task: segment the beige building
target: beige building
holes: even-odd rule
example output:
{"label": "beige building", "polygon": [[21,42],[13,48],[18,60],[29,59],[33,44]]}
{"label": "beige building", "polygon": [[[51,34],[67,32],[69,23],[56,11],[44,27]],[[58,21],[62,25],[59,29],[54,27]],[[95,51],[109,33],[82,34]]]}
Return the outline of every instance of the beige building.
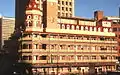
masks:
{"label": "beige building", "polygon": [[61,17],[61,16],[64,17],[73,17],[74,15],[74,0],[58,0],[58,16]]}
{"label": "beige building", "polygon": [[[117,61],[116,57],[118,56],[117,53],[117,42],[115,38],[115,33],[112,32],[112,27],[111,29],[112,21],[108,20],[102,20],[101,16],[103,16],[101,11],[96,11],[95,14],[95,19],[97,20],[90,19],[73,17],[74,15],[74,0],[47,0],[42,3],[44,7],[43,6],[43,11],[41,11],[41,7],[39,7],[41,3],[39,0],[31,0],[25,3],[24,1],[18,0],[16,1],[21,1],[27,7],[25,11],[20,11],[25,13],[23,17],[19,17],[22,14],[16,13],[17,17],[16,18],[17,22],[22,19],[26,19],[25,20],[21,22],[25,22],[26,29],[23,33],[24,37],[23,37],[19,40],[22,41],[19,52],[21,53],[20,55],[19,62],[21,62],[30,63],[33,67],[33,72],[37,72],[36,71],[40,73],[44,72],[49,73],[53,73],[53,72],[57,74],[60,73],[66,73],[71,72],[78,73],[82,73],[95,72],[93,71],[99,72],[104,71],[102,72],[111,71],[115,71],[115,65]],[[71,5],[67,8],[72,8],[71,10],[73,10],[67,14],[72,14],[72,16],[71,17],[63,16],[63,14],[60,18],[58,12],[62,9],[61,5],[66,10],[65,4],[66,5]],[[16,23],[16,28],[17,30],[17,26],[19,30],[19,25],[23,23]],[[19,9],[22,4],[21,2],[21,5],[16,6],[16,10],[17,8]],[[58,10],[58,9],[60,5],[60,10]],[[68,12],[63,12],[66,13]]]}
{"label": "beige building", "polygon": [[1,32],[0,30],[0,35],[1,39],[0,37],[1,41],[0,39],[1,49],[4,44],[4,41],[9,39],[9,38],[14,31],[15,23],[15,18],[9,17],[0,16],[0,28]]}
{"label": "beige building", "polygon": [[114,16],[106,16],[105,18],[112,21],[113,22],[112,27],[113,31],[116,35],[116,37],[118,44],[118,48],[117,46],[118,52],[118,58],[119,56],[118,60],[120,61],[120,33],[119,35],[120,31],[120,17]]}

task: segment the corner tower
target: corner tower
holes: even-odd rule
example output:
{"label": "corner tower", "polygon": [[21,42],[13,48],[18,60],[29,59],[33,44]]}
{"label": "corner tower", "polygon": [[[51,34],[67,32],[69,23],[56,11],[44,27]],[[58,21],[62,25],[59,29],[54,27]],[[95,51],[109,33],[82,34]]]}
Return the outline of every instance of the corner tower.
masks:
{"label": "corner tower", "polygon": [[27,7],[26,8],[25,14],[26,14],[25,20],[26,22],[26,31],[40,31],[42,28],[42,19],[41,21],[42,17],[42,10],[40,8],[41,4],[40,6],[40,1],[42,0],[30,0],[30,1]]}
{"label": "corner tower", "polygon": [[40,31],[41,28],[42,30],[42,19],[41,21],[42,17],[42,6],[41,8],[42,4],[41,6],[42,1],[40,0],[16,0],[16,8],[15,15],[16,23],[15,21],[16,25],[15,23],[15,29],[17,29],[21,27],[19,26],[23,26],[27,29],[24,31]]}

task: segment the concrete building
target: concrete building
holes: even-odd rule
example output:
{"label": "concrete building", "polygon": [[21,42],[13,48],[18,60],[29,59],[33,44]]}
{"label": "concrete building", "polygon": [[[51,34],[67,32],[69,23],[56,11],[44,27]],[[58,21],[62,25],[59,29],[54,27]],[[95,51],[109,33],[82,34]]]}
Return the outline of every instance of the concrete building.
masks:
{"label": "concrete building", "polygon": [[[19,51],[20,55],[19,62],[21,62],[30,63],[33,67],[33,72],[37,72],[42,73],[42,72],[47,73],[53,73],[53,72],[57,74],[60,73],[66,73],[71,72],[78,73],[99,72],[104,71],[102,72],[111,71],[115,71],[115,65],[117,61],[116,57],[118,56],[117,51],[117,41],[115,38],[115,33],[112,32],[112,21],[102,19],[103,13],[102,11],[97,11],[94,13],[95,17],[94,16],[95,20],[91,19],[83,18],[72,17],[74,16],[74,8],[70,7],[73,12],[71,17],[63,16],[59,17],[59,9],[58,11],[59,2],[61,2],[66,5],[66,0],[56,1],[58,0],[49,0],[43,1],[41,4],[41,0],[29,0],[28,2],[20,1],[22,0],[17,0],[16,3],[16,30],[21,28],[21,26],[25,26],[25,31],[21,34],[25,37],[23,37],[19,40],[22,41]],[[42,3],[43,5],[43,11],[40,10],[42,10],[40,6]],[[24,9],[24,11],[21,7],[23,3]],[[72,4],[71,2],[70,4],[74,5],[74,0]],[[24,13],[23,15],[22,13],[22,18],[20,12]],[[69,5],[69,3],[70,0],[68,2]],[[62,9],[62,8],[63,7],[59,8]]]}
{"label": "concrete building", "polygon": [[112,26],[113,32],[116,34],[116,38],[118,43],[117,51],[118,49],[118,59],[120,62],[120,17],[114,16],[106,16],[105,18],[112,21]]}
{"label": "concrete building", "polygon": [[1,49],[4,44],[4,41],[9,39],[9,38],[14,31],[15,23],[15,18],[8,17],[0,16],[0,31],[1,29],[0,34],[0,43]]}
{"label": "concrete building", "polygon": [[[58,14],[59,18],[60,16],[65,17],[73,17],[74,15],[74,0],[58,0]],[[57,0],[56,0],[56,1],[57,1]]]}

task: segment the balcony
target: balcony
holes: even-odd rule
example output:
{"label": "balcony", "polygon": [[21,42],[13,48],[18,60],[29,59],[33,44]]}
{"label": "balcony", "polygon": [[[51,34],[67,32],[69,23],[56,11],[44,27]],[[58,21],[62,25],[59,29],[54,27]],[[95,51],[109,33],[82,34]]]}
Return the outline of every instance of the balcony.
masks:
{"label": "balcony", "polygon": [[107,41],[95,40],[87,40],[75,39],[65,39],[53,38],[41,38],[41,41],[46,42],[44,41],[48,42],[47,41],[51,42],[49,41],[61,42],[59,41],[66,42],[74,42],[72,43],[78,42],[83,43],[81,42],[89,43],[87,42],[92,43],[110,43],[117,44],[117,41]]}
{"label": "balcony", "polygon": [[37,39],[37,41],[41,39],[38,37],[24,37],[20,40],[27,40],[36,41]]}
{"label": "balcony", "polygon": [[115,33],[109,32],[103,32],[89,31],[77,30],[73,30],[59,29],[46,29],[46,32],[50,32],[55,33],[53,32],[58,33],[63,33],[76,34],[82,34],[89,35],[93,35],[106,36],[115,36]]}
{"label": "balcony", "polygon": [[23,49],[18,51],[21,52],[26,53],[24,52],[28,53],[27,52],[35,53],[39,53],[43,52],[41,53],[47,52],[47,50],[39,49]]}
{"label": "balcony", "polygon": [[33,65],[35,63],[47,63],[47,60],[32,60]]}
{"label": "balcony", "polygon": [[19,62],[30,63],[34,63],[32,64],[37,63],[47,63],[47,60],[23,60]]}

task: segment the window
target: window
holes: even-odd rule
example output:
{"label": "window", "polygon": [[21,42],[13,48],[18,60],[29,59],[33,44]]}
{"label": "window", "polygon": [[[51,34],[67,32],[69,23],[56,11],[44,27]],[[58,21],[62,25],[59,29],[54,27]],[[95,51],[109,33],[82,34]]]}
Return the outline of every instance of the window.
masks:
{"label": "window", "polygon": [[60,4],[60,1],[58,0],[58,4]]}
{"label": "window", "polygon": [[38,37],[38,34],[34,34],[34,37]]}
{"label": "window", "polygon": [[76,26],[76,30],[79,30],[79,26]]}
{"label": "window", "polygon": [[88,27],[86,25],[85,30],[88,30]]}
{"label": "window", "polygon": [[46,38],[48,36],[45,34],[41,34],[42,38]]}
{"label": "window", "polygon": [[65,60],[65,56],[62,56],[62,60]]}
{"label": "window", "polygon": [[46,49],[46,44],[42,44],[42,49]]}
{"label": "window", "polygon": [[36,15],[35,14],[34,19],[38,19],[38,16]]}
{"label": "window", "polygon": [[65,25],[63,23],[62,25],[62,29],[65,29]]}
{"label": "window", "polygon": [[65,16],[63,12],[62,15],[63,16]]}
{"label": "window", "polygon": [[69,11],[72,11],[72,8],[69,8]]}
{"label": "window", "polygon": [[64,10],[64,7],[62,7],[62,10]]}
{"label": "window", "polygon": [[66,17],[68,17],[68,13],[66,13]]}
{"label": "window", "polygon": [[36,3],[39,3],[39,0],[35,0]]}
{"label": "window", "polygon": [[67,29],[70,29],[70,25],[67,25]]}
{"label": "window", "polygon": [[100,26],[98,29],[99,33],[101,30]]}
{"label": "window", "polygon": [[107,56],[101,56],[101,60],[103,60],[107,59]]}
{"label": "window", "polygon": [[117,31],[117,28],[113,28],[113,32]]}
{"label": "window", "polygon": [[35,8],[38,6],[34,5],[34,9]]}
{"label": "window", "polygon": [[62,5],[64,5],[64,1],[62,1]]}
{"label": "window", "polygon": [[92,59],[96,59],[96,56],[92,56]]}
{"label": "window", "polygon": [[28,47],[28,45],[27,44],[23,44],[23,49],[27,49]]}
{"label": "window", "polygon": [[109,32],[112,32],[112,28],[111,29],[110,27]]}
{"label": "window", "polygon": [[27,19],[31,19],[31,15],[29,15],[28,14]]}
{"label": "window", "polygon": [[84,30],[84,28],[85,27],[81,26],[81,30]]}
{"label": "window", "polygon": [[29,3],[29,8],[31,8],[32,7]]}
{"label": "window", "polygon": [[68,2],[66,2],[66,5],[68,5]]}
{"label": "window", "polygon": [[51,45],[51,49],[54,49],[56,47],[53,45]]}
{"label": "window", "polygon": [[60,16],[60,12],[58,12],[58,16]]}
{"label": "window", "polygon": [[60,10],[60,6],[58,6],[58,10]]}
{"label": "window", "polygon": [[37,28],[39,26],[39,22],[37,20],[36,24]]}
{"label": "window", "polygon": [[72,14],[70,14],[70,17],[72,17]]}
{"label": "window", "polygon": [[32,44],[28,44],[30,50],[31,48],[32,50]]}
{"label": "window", "polygon": [[27,56],[23,56],[22,59],[24,60],[28,60],[29,57]]}
{"label": "window", "polygon": [[66,11],[68,11],[68,8],[66,6]]}
{"label": "window", "polygon": [[29,60],[32,60],[32,56],[29,56]]}
{"label": "window", "polygon": [[38,44],[35,44],[34,47],[36,49],[38,49]]}
{"label": "window", "polygon": [[72,30],[74,30],[74,25],[72,25]]}
{"label": "window", "polygon": [[80,60],[81,60],[81,56],[77,56],[77,59]]}
{"label": "window", "polygon": [[120,28],[118,28],[118,31],[120,31]]}
{"label": "window", "polygon": [[72,2],[69,2],[69,5],[72,5]]}
{"label": "window", "polygon": [[40,56],[40,60],[46,60],[47,58],[47,56],[43,55],[44,56]]}
{"label": "window", "polygon": [[28,23],[28,26],[32,26],[32,22],[30,20]]}

